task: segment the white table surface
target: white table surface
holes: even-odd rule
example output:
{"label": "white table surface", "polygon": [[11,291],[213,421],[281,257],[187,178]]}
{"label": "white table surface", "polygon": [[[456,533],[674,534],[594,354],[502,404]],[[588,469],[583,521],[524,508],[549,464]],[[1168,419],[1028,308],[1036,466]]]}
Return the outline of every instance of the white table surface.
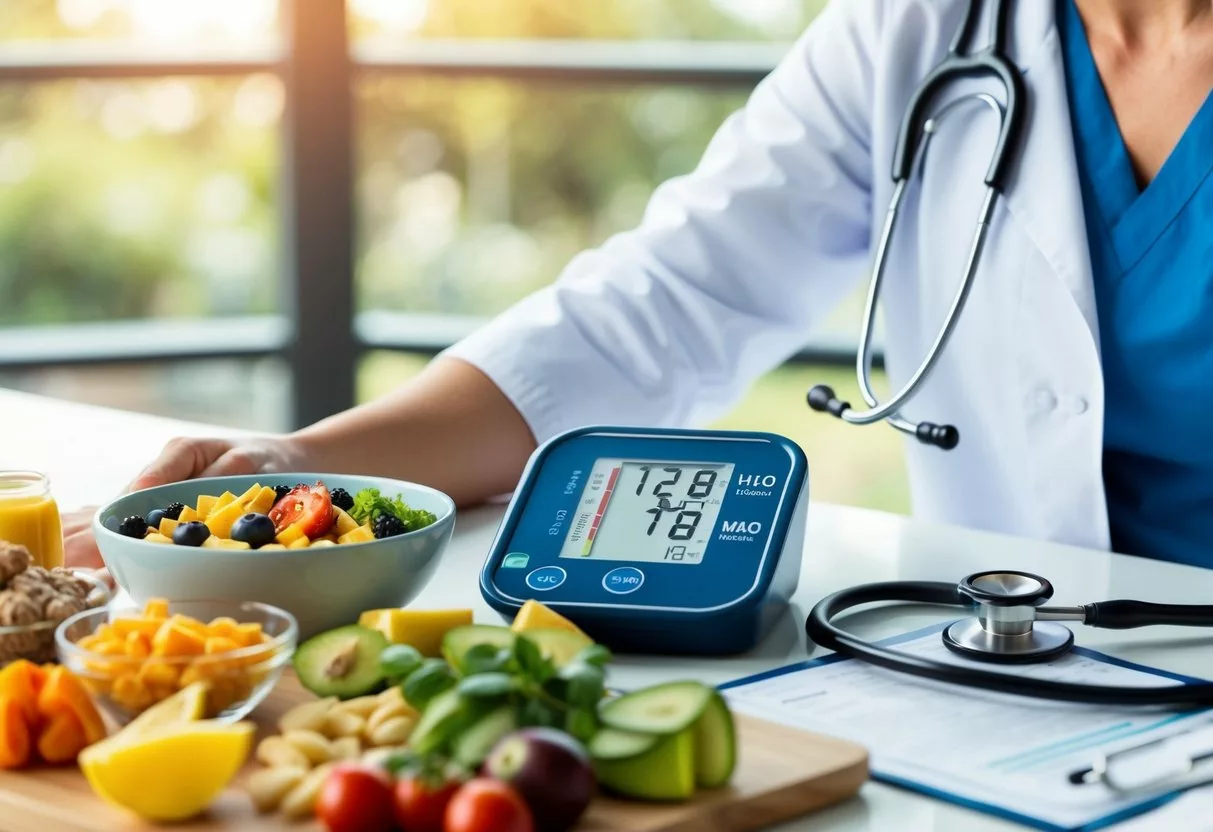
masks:
{"label": "white table surface", "polygon": [[[981,569],[1010,568],[1045,574],[1055,585],[1055,604],[1073,604],[1111,598],[1127,598],[1176,603],[1208,603],[1213,594],[1213,571],[924,523],[881,512],[816,503],[811,505],[802,575],[790,612],[758,649],[742,657],[693,659],[620,656],[612,666],[612,682],[628,688],[677,675],[718,683],[807,658],[802,620],[821,595],[848,586],[872,581],[906,579],[951,581]],[[225,435],[220,428],[80,405],[0,389],[0,468],[29,468],[50,474],[54,493],[64,509],[104,502],[112,498],[173,435]],[[986,832],[1024,827],[870,781],[857,799],[782,828],[842,832],[865,830]],[[415,602],[420,607],[473,607],[477,620],[492,621],[499,617],[480,597],[476,579],[502,511],[498,505],[459,513],[454,538],[434,576]],[[1209,676],[1212,638],[1202,631],[1168,627],[1136,631],[1106,631],[1078,628],[1077,641],[1123,658],[1195,676]],[[879,610],[850,617],[848,626],[869,637],[895,634],[939,620],[925,611]]]}

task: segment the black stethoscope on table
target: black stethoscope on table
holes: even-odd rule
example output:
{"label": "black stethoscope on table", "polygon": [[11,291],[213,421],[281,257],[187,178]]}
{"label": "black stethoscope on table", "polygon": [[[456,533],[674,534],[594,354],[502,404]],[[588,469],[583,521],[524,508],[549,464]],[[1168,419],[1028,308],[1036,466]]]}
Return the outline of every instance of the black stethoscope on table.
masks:
{"label": "black stethoscope on table", "polygon": [[[959,433],[953,425],[909,421],[899,412],[922,387],[946,346],[970,292],[997,196],[1002,192],[1013,156],[1022,143],[1026,89],[1022,75],[1006,54],[1006,35],[1009,11],[1006,0],[993,0],[989,46],[975,50],[973,42],[983,2],[972,0],[943,61],[933,69],[912,96],[901,126],[892,166],[894,188],[875,255],[861,329],[856,364],[858,384],[869,410],[856,411],[827,385],[816,385],[807,393],[808,406],[859,426],[883,421],[925,443],[948,451],[959,443]],[[997,114],[1001,125],[992,160],[985,177],[986,191],[962,280],[938,334],[915,372],[897,393],[881,404],[871,386],[871,341],[877,304],[884,276],[887,251],[908,182],[915,169],[920,167],[929,143],[944,118],[956,111],[960,104],[982,102]],[[986,92],[968,94],[948,102],[932,115],[926,113],[949,83],[972,77],[992,77],[1001,82],[1005,92],[1005,105]]]}
{"label": "black stethoscope on table", "polygon": [[898,581],[863,585],[833,593],[815,604],[804,625],[808,638],[817,645],[887,669],[930,680],[992,691],[1052,700],[1108,705],[1171,706],[1213,706],[1213,683],[1178,684],[1161,687],[1128,687],[1089,685],[1023,677],[925,658],[863,640],[832,623],[843,612],[867,604],[895,602],[967,607],[977,614],[954,622],[943,630],[942,641],[951,651],[966,658],[999,664],[1043,662],[1059,657],[1073,647],[1073,633],[1060,621],[1077,621],[1090,626],[1111,629],[1129,629],[1158,625],[1213,627],[1213,605],[1170,605],[1128,600],[1110,600],[1078,606],[1044,607],[1054,592],[1048,580],[1030,573],[1008,570],[977,573],[957,583]]}

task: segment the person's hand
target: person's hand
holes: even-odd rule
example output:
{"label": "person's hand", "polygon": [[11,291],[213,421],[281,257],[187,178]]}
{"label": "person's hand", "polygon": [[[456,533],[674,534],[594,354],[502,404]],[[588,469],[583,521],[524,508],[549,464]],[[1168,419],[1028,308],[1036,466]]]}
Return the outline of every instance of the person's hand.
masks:
{"label": "person's hand", "polygon": [[[307,469],[304,452],[292,438],[283,436],[234,439],[212,438],[176,438],[169,442],[160,454],[129,484],[124,493],[178,481],[201,477],[282,472]],[[93,537],[91,526],[96,506],[62,514],[66,565],[98,569],[103,563]]]}

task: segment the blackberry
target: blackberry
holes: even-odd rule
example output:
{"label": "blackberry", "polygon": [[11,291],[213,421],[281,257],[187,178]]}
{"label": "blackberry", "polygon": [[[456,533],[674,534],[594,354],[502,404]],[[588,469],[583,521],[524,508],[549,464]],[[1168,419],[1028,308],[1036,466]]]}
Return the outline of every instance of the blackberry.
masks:
{"label": "blackberry", "polygon": [[354,502],[353,497],[343,488],[335,488],[330,491],[330,497],[333,505],[347,512],[353,508]]}
{"label": "blackberry", "polygon": [[381,539],[402,534],[408,531],[407,525],[394,515],[382,513],[375,518],[372,524],[372,531],[375,538]]}
{"label": "blackberry", "polygon": [[275,501],[281,500],[284,497],[292,490],[292,487],[288,485],[274,485],[275,497]]}
{"label": "blackberry", "polygon": [[118,533],[122,535],[134,538],[143,538],[147,532],[148,526],[145,518],[137,515],[131,515],[122,520],[118,527]]}
{"label": "blackberry", "polygon": [[173,502],[164,509],[164,517],[174,520],[178,520],[185,507],[183,503],[179,502]]}

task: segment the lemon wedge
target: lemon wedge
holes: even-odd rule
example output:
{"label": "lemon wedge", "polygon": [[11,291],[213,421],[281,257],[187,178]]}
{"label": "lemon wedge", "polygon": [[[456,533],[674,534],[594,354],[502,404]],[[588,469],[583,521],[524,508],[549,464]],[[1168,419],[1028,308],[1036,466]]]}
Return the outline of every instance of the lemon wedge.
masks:
{"label": "lemon wedge", "polygon": [[124,741],[142,736],[158,729],[201,720],[205,712],[207,685],[203,682],[196,682],[185,687],[174,694],[147,709],[125,726],[116,736],[122,737]]}
{"label": "lemon wedge", "polygon": [[255,726],[250,722],[227,724],[214,721],[192,721],[148,729],[138,736],[124,737],[121,733],[87,748],[79,755],[79,765],[91,787],[101,797],[146,819],[156,821],[179,821],[195,816],[207,808],[232,780],[244,764],[252,748]]}

